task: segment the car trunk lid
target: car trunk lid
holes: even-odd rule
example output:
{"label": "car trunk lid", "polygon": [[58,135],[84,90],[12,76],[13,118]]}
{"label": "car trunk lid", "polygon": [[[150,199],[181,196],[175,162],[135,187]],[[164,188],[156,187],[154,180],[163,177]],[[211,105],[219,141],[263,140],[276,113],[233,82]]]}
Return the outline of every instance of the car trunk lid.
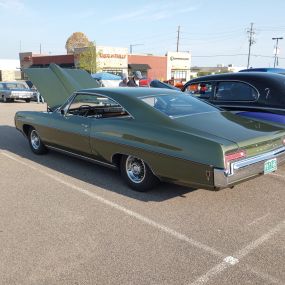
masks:
{"label": "car trunk lid", "polygon": [[229,112],[212,112],[208,113],[195,114],[188,116],[174,118],[175,120],[183,125],[183,128],[197,129],[206,133],[217,136],[237,144],[240,149],[246,150],[248,157],[260,154],[277,148],[283,146],[282,139],[285,135],[285,130],[269,124],[245,118],[233,114]]}

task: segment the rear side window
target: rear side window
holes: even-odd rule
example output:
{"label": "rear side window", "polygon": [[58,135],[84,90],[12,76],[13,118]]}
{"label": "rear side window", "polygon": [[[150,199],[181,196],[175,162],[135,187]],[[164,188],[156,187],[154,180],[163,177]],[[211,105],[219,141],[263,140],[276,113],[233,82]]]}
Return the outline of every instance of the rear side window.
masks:
{"label": "rear side window", "polygon": [[251,86],[245,83],[239,82],[219,82],[217,85],[215,99],[219,101],[253,101],[257,100],[258,96],[258,92]]}
{"label": "rear side window", "polygon": [[26,85],[25,85],[21,83],[14,82],[12,83],[6,83],[7,90],[8,89],[27,89]]}
{"label": "rear side window", "polygon": [[211,95],[213,90],[212,84],[207,82],[201,82],[199,83],[193,83],[186,87],[186,92],[190,93],[195,96],[197,97],[206,98],[210,98]]}

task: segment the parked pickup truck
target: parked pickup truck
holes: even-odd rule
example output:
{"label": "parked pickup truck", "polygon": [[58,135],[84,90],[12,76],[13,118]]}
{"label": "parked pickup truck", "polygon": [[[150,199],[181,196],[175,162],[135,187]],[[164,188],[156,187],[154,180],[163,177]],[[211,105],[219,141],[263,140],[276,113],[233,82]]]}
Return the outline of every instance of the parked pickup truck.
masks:
{"label": "parked pickup truck", "polygon": [[4,103],[5,102],[14,101],[15,99],[19,99],[24,100],[29,103],[33,97],[35,92],[28,87],[24,82],[18,82],[14,81],[16,82],[0,82],[0,97]]}

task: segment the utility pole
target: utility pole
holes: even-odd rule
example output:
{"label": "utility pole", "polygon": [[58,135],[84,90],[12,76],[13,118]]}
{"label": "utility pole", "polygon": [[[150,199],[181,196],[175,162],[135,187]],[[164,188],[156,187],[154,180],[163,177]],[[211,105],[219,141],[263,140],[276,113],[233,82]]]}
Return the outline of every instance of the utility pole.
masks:
{"label": "utility pole", "polygon": [[40,53],[41,55],[41,50],[42,50],[41,46],[41,42],[40,45]]}
{"label": "utility pole", "polygon": [[249,68],[250,64],[251,48],[251,47],[255,42],[255,41],[254,37],[253,37],[255,33],[253,29],[253,23],[251,23],[251,25],[250,30],[247,30],[247,32],[249,36],[249,47],[248,56],[247,69]]}
{"label": "utility pole", "polygon": [[274,68],[276,67],[276,63],[278,67],[278,59],[277,55],[278,51],[278,41],[283,39],[283,37],[275,37],[277,38],[272,38],[272,40],[276,40],[275,50],[274,63]]}
{"label": "utility pole", "polygon": [[145,44],[130,44],[130,53],[131,55],[133,51],[133,47],[136,46],[140,46]]}
{"label": "utility pole", "polygon": [[179,46],[180,34],[180,25],[178,26],[177,35],[177,45],[176,52],[180,51],[179,50]]}

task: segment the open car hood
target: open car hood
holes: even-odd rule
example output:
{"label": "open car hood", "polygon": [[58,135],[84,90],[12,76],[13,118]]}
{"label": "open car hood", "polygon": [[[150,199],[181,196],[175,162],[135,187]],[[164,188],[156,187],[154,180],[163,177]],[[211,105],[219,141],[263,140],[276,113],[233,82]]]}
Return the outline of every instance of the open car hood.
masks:
{"label": "open car hood", "polygon": [[24,71],[32,82],[36,87],[40,93],[47,103],[50,109],[53,110],[62,105],[73,92],[83,89],[90,88],[96,88],[100,85],[91,77],[89,73],[83,70],[77,69],[64,69],[55,64],[50,64],[49,68],[32,68],[24,69]]}

